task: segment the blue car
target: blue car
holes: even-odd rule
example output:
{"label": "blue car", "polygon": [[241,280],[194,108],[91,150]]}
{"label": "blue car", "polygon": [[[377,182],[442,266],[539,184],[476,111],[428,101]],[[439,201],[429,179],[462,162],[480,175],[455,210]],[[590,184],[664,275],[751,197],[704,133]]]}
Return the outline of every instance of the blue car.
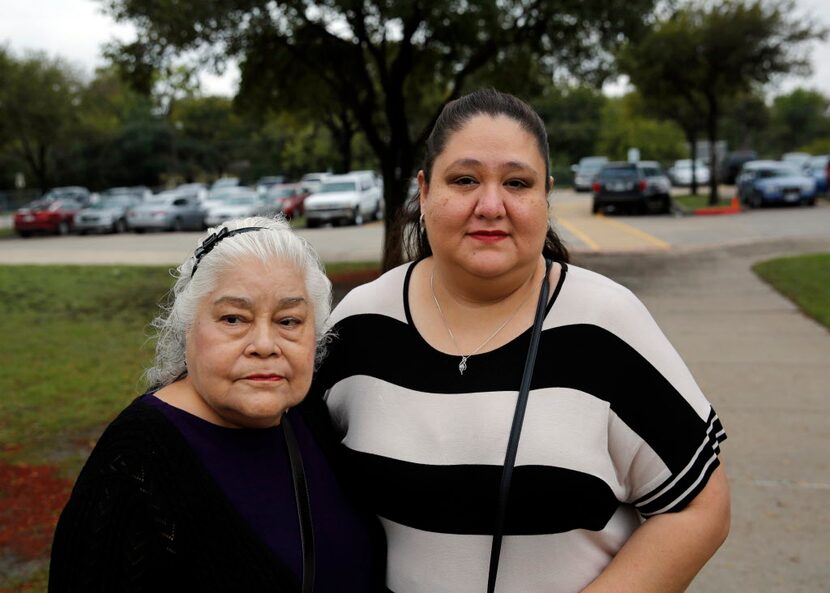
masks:
{"label": "blue car", "polygon": [[757,208],[770,204],[798,204],[815,205],[817,192],[815,179],[790,165],[779,161],[751,161],[744,165],[736,181],[741,202],[752,208]]}
{"label": "blue car", "polygon": [[805,166],[805,172],[816,180],[817,192],[820,194],[826,194],[830,195],[830,155],[820,155],[812,157]]}

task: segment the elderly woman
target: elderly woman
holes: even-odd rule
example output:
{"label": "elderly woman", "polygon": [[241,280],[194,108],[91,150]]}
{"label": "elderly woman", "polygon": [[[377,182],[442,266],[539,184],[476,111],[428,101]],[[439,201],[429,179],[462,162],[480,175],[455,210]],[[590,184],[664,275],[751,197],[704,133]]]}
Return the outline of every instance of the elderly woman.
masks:
{"label": "elderly woman", "polygon": [[725,539],[729,523],[729,499],[725,474],[717,458],[724,435],[719,420],[674,349],[634,294],[603,276],[567,263],[567,253],[550,227],[548,198],[552,185],[545,127],[536,113],[518,98],[486,89],[447,104],[427,141],[424,165],[418,176],[420,210],[410,221],[413,261],[348,294],[332,315],[334,338],[315,387],[324,397],[358,479],[385,528],[388,545],[387,586],[397,593],[572,592],[681,592]]}
{"label": "elderly woman", "polygon": [[331,462],[332,445],[311,406],[302,405],[326,336],[323,328],[330,311],[331,286],[313,250],[282,221],[254,218],[231,222],[213,230],[179,268],[170,306],[154,323],[159,330],[155,365],[146,373],[153,388],[130,404],[104,432],[81,473],[59,521],[54,539],[49,591],[263,591],[366,592],[382,587],[382,549],[378,560],[372,522],[352,505],[333,473]]}

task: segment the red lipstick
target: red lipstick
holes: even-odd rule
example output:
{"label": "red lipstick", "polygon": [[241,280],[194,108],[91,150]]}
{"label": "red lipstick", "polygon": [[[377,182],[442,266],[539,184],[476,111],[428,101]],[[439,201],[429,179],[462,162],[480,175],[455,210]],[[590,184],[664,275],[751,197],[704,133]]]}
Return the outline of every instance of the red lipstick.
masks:
{"label": "red lipstick", "polygon": [[246,380],[267,382],[270,381],[279,381],[285,378],[281,375],[275,374],[253,374],[245,377]]}
{"label": "red lipstick", "polygon": [[486,230],[481,230],[475,231],[469,233],[470,236],[475,239],[483,242],[490,243],[497,242],[508,237],[508,234],[503,231],[494,230],[490,231]]}

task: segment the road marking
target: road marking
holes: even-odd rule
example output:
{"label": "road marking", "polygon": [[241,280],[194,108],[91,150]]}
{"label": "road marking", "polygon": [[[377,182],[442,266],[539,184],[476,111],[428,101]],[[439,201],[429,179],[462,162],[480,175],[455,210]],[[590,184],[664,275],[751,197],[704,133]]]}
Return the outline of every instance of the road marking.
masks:
{"label": "road marking", "polygon": [[606,222],[615,226],[626,232],[642,239],[661,249],[670,249],[672,245],[646,232],[625,223],[605,217],[603,213],[599,213],[595,216],[602,218],[604,222]]}
{"label": "road marking", "polygon": [[554,204],[551,218],[567,235],[565,239],[577,244],[593,252],[627,252],[649,250],[667,250],[671,248],[670,244],[629,224],[623,223],[604,216],[591,214],[590,205],[581,200],[564,200]]}
{"label": "road marking", "polygon": [[567,219],[561,218],[556,218],[557,222],[567,229],[570,232],[583,242],[593,251],[600,251],[600,245],[594,241],[585,233],[581,231],[578,227],[571,223]]}

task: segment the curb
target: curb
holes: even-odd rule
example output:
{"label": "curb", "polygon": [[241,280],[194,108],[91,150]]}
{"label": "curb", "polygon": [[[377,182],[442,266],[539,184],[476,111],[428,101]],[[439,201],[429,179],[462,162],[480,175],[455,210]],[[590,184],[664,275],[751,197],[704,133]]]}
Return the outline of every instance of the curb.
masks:
{"label": "curb", "polygon": [[742,212],[741,204],[738,197],[734,196],[731,200],[730,206],[710,207],[699,208],[692,211],[692,214],[698,216],[727,215],[738,214]]}

